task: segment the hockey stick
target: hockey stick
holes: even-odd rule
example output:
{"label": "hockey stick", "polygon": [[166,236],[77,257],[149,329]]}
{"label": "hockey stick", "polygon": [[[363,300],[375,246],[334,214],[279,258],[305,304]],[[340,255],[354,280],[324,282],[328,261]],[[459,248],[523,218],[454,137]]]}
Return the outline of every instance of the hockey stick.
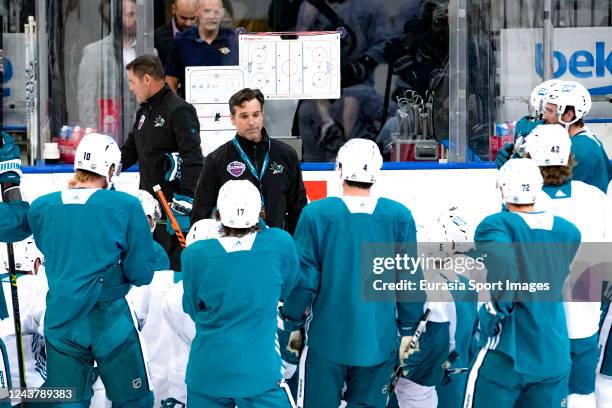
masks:
{"label": "hockey stick", "polygon": [[[418,341],[422,333],[425,331],[427,322],[431,311],[428,307],[424,313],[420,320],[414,333],[410,341],[408,348],[408,356],[412,355],[411,349],[414,353],[417,347]],[[388,387],[389,395],[393,393],[395,389],[397,384],[403,373],[404,364],[398,364],[395,369],[390,383]]]}
{"label": "hockey stick", "polygon": [[[26,388],[24,359],[22,337],[22,329],[21,325],[19,303],[17,285],[17,278],[15,264],[13,243],[7,243],[7,252],[11,290],[12,305],[15,330],[20,387]],[[3,84],[4,64],[2,34],[3,32],[3,17],[0,15],[0,130],[3,131]],[[5,185],[0,183],[0,192],[4,200]],[[0,149],[3,145],[3,139],[0,135]]]}
{"label": "hockey stick", "polygon": [[186,247],[186,241],[184,236],[171,210],[164,194],[159,185],[156,185],[152,188],[158,197],[163,208],[179,241],[180,245],[184,248]]}

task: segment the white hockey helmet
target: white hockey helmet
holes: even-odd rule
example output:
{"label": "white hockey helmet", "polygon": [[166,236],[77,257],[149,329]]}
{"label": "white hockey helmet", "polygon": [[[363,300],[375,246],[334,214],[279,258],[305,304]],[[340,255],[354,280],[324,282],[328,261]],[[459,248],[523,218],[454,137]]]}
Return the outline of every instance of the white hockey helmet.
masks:
{"label": "white hockey helmet", "polygon": [[556,110],[556,114],[560,119],[567,107],[570,106],[574,108],[575,116],[571,122],[565,122],[559,119],[559,122],[565,125],[570,125],[585,117],[591,109],[592,104],[589,91],[580,83],[573,81],[560,81],[550,88],[546,102],[557,106]]}
{"label": "white hockey helmet", "polygon": [[437,220],[437,225],[439,225],[441,232],[441,241],[443,245],[444,252],[448,254],[464,253],[473,248],[474,232],[474,226],[467,214],[460,208],[456,206],[452,206],[440,214]]}
{"label": "white hockey helmet", "polygon": [[508,161],[503,167],[499,169],[497,179],[497,187],[501,190],[503,202],[517,204],[535,204],[536,198],[541,191],[543,183],[543,179],[538,166],[534,160],[527,158],[515,158]]}
{"label": "white hockey helmet", "polygon": [[452,206],[440,213],[426,228],[424,226],[420,232],[419,242],[423,242],[423,253],[428,256],[449,257],[459,253],[464,253],[473,247],[474,231],[473,224],[462,209],[456,206]]}
{"label": "white hockey helmet", "polygon": [[201,219],[192,225],[186,237],[186,245],[188,246],[196,241],[210,239],[214,239],[219,237],[219,232],[220,226],[219,222],[213,219]]}
{"label": "white hockey helmet", "polygon": [[571,148],[571,141],[568,132],[563,126],[556,124],[544,124],[536,127],[530,134],[526,141],[525,151],[536,163],[539,167],[548,166],[564,166],[568,164]]}
{"label": "white hockey helmet", "polygon": [[115,141],[112,137],[106,135],[95,133],[89,133],[82,138],[76,150],[75,156],[74,167],[75,171],[78,169],[89,171],[102,176],[106,177],[107,182],[110,182],[109,177],[109,170],[114,164],[114,176],[118,176],[121,171],[121,152]]}
{"label": "white hockey helmet", "polygon": [[250,228],[258,223],[262,205],[262,199],[259,191],[249,180],[230,180],[223,185],[219,191],[217,202],[217,207],[220,214],[221,222],[224,226],[232,228]]}
{"label": "white hockey helmet", "polygon": [[541,116],[544,112],[544,105],[548,97],[550,89],[560,81],[553,79],[552,80],[548,80],[536,86],[532,91],[530,95],[530,102],[529,100],[530,108],[534,115],[532,116]]}
{"label": "white hockey helmet", "polygon": [[336,163],[337,168],[341,167],[342,177],[345,180],[375,184],[377,176],[381,169],[383,164],[383,160],[378,147],[372,140],[359,138],[355,138],[346,142],[340,149],[337,156]]}
{"label": "white hockey helmet", "polygon": [[[44,256],[38,249],[32,236],[31,236],[24,240],[13,244],[15,268],[16,271],[27,273],[35,273],[35,264],[37,260],[43,264]],[[8,255],[5,251],[3,258],[3,264],[6,271],[9,271]]]}
{"label": "white hockey helmet", "polygon": [[157,200],[148,192],[144,190],[138,190],[136,196],[139,200],[143,208],[145,215],[152,218],[156,222],[160,220],[162,216],[161,209],[159,204]]}

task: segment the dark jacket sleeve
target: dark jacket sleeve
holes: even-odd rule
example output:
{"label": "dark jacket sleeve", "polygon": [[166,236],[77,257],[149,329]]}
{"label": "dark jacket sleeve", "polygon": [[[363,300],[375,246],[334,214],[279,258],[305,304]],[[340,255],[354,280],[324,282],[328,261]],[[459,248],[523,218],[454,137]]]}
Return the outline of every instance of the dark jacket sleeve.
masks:
{"label": "dark jacket sleeve", "polygon": [[191,225],[202,219],[210,218],[213,210],[216,206],[217,197],[220,187],[219,177],[215,170],[215,163],[217,158],[209,155],[206,159],[196,188],[191,216]]}
{"label": "dark jacket sleeve", "polygon": [[182,162],[181,167],[181,176],[179,192],[181,194],[193,197],[200,172],[202,168],[204,159],[202,154],[200,142],[200,127],[195,108],[191,104],[180,105],[173,113],[172,122],[172,131],[176,139],[178,148],[178,152]]}
{"label": "dark jacket sleeve", "polygon": [[165,65],[170,48],[172,44],[173,39],[172,32],[172,23],[170,22],[159,28],[154,31],[154,45],[158,52],[158,55],[163,65]]}
{"label": "dark jacket sleeve", "polygon": [[133,132],[130,132],[126,141],[121,148],[121,166],[122,170],[126,170],[132,166],[136,163],[138,158],[138,154],[136,146]]}
{"label": "dark jacket sleeve", "polygon": [[180,55],[179,51],[180,45],[178,39],[174,39],[170,45],[169,48],[165,63],[164,68],[165,75],[174,77],[178,78],[182,77],[180,73],[184,71],[184,67],[182,67],[182,63],[180,59]]}
{"label": "dark jacket sleeve", "polygon": [[290,158],[293,168],[293,177],[288,188],[287,201],[287,212],[285,228],[289,233],[293,235],[302,210],[307,204],[306,192],[302,176],[302,173],[299,160],[296,154],[292,149],[290,152]]}

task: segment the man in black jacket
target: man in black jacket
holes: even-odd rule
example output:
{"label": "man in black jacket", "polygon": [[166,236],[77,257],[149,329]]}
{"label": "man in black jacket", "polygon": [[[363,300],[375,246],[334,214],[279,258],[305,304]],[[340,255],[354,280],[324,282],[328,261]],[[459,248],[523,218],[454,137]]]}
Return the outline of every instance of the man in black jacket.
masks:
{"label": "man in black jacket", "polygon": [[164,66],[173,42],[179,33],[190,27],[194,26],[197,20],[198,8],[198,0],[174,0],[171,7],[172,17],[171,21],[158,28],[154,32],[154,45],[162,62]]}
{"label": "man in black jacket", "polygon": [[[188,218],[198,177],[203,164],[203,157],[200,144],[200,127],[195,108],[177,96],[165,85],[163,68],[158,57],[151,55],[141,55],[126,66],[130,89],[135,95],[140,105],[134,126],[121,150],[122,156],[122,168],[126,169],[137,162],[139,166],[140,188],[153,194],[153,186],[159,184],[168,200],[172,202],[172,206],[179,223],[184,219],[182,227],[187,230],[189,226]],[[171,229],[161,222],[154,232],[154,239],[161,244],[168,253],[172,270],[180,270],[180,256],[181,248]],[[173,153],[180,163],[180,177],[170,177],[167,164]]]}
{"label": "man in black jacket", "polygon": [[245,88],[233,95],[229,101],[232,124],[237,128],[236,136],[207,156],[196,190],[191,218],[192,224],[201,219],[210,217],[215,207],[219,190],[226,181],[247,179],[259,188],[262,198],[266,224],[272,227],[279,227],[293,233],[302,210],[307,201],[299,160],[295,151],[286,144],[270,138],[263,127],[263,111],[264,97],[258,89]]}

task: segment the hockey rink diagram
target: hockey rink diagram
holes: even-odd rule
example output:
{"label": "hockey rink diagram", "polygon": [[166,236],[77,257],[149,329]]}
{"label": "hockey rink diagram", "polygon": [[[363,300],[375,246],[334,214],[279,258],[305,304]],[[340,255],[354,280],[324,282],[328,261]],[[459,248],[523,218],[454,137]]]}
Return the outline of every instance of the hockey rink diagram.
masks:
{"label": "hockey rink diagram", "polygon": [[186,67],[186,100],[195,107],[200,124],[201,147],[205,156],[233,137],[235,133],[235,128],[231,123],[228,102],[230,97],[245,86],[244,71],[238,66],[233,67]]}
{"label": "hockey rink diagram", "polygon": [[340,94],[339,34],[303,35],[295,39],[283,40],[281,36],[267,35],[240,35],[240,65],[245,71],[245,77],[247,86],[260,89],[267,99],[315,99],[338,98]]}

